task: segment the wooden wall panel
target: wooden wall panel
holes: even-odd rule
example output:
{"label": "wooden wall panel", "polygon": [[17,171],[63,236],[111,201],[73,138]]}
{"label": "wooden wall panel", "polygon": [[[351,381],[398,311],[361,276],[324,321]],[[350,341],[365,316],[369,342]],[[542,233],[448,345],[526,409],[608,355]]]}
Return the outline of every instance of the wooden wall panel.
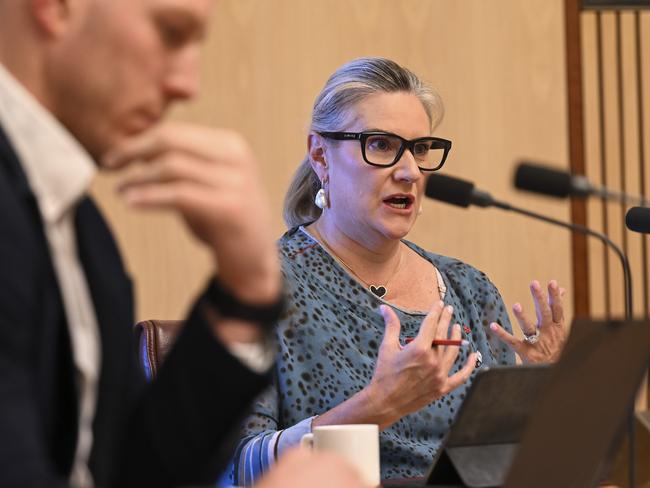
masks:
{"label": "wooden wall panel", "polygon": [[[339,0],[317,1],[291,0],[220,0],[204,55],[202,93],[196,101],[174,110],[173,117],[210,125],[231,127],[246,134],[262,163],[278,236],[285,230],[280,211],[285,190],[296,166],[303,156],[312,101],[331,72],[346,60],[365,55],[384,55],[410,67],[439,91],[445,101],[446,117],[437,134],[455,141],[445,172],[471,179],[497,197],[568,220],[568,204],[518,193],[511,188],[513,164],[522,156],[568,167],[563,10],[562,0],[412,0],[404,3],[391,0]],[[532,310],[527,284],[532,279],[558,279],[568,286],[570,282],[570,237],[565,231],[496,210],[477,209],[463,210],[425,201],[424,212],[410,238],[429,249],[463,259],[486,271],[502,292],[509,306],[518,300]],[[126,210],[113,191],[119,174],[99,178],[94,190],[117,232],[129,266],[136,278],[139,318],[179,318],[211,269],[211,256],[196,245],[173,216],[137,214]],[[572,292],[568,289],[569,315]]]}
{"label": "wooden wall panel", "polygon": [[[650,11],[638,12],[628,10],[619,12],[611,11],[587,11],[582,14],[581,23],[582,30],[583,82],[586,161],[586,176],[594,183],[634,194],[649,194],[650,172],[647,149],[650,142],[650,132],[647,127],[650,115],[647,99],[650,89],[650,68],[647,60],[650,55]],[[591,227],[604,232],[628,254],[632,270],[634,315],[640,317],[649,317],[649,285],[648,281],[650,249],[646,237],[626,230],[624,223],[625,212],[630,207],[619,203],[590,200],[588,204],[588,223]],[[595,317],[622,316],[624,312],[624,296],[622,290],[622,276],[620,262],[599,243],[591,243],[589,249],[591,315]]]}

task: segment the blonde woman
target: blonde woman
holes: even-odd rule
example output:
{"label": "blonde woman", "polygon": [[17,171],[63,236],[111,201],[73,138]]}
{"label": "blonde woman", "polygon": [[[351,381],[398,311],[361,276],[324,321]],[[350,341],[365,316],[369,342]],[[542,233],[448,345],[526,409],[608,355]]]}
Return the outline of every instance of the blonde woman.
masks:
{"label": "blonde woman", "polygon": [[[515,363],[513,348],[527,361],[553,360],[566,337],[560,290],[556,282],[549,283],[549,297],[535,281],[531,287],[540,318],[537,324],[527,319],[518,303],[513,310],[527,336],[526,341],[513,338],[509,318],[499,292],[483,273],[459,260],[431,253],[404,239],[417,219],[427,174],[443,167],[452,142],[432,135],[443,113],[440,99],[411,72],[386,58],[362,58],[344,65],[331,76],[315,103],[306,156],[286,196],[285,217],[290,229],[280,241],[283,270],[288,287],[289,311],[276,326],[280,351],[275,373],[275,386],[260,399],[248,421],[232,467],[235,484],[250,484],[315,425],[376,422],[380,427],[383,478],[422,476],[454,418],[475,371],[486,366]],[[433,340],[459,340],[464,346],[432,346]]]}

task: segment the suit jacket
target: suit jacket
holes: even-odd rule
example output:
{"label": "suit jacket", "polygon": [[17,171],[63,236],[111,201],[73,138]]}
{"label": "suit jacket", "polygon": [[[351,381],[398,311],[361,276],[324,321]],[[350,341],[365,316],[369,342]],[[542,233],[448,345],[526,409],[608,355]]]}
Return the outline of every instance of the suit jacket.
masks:
{"label": "suit jacket", "polygon": [[[252,372],[231,356],[213,336],[203,316],[200,299],[192,310],[184,329],[153,384],[146,385],[138,365],[133,334],[133,305],[131,285],[110,230],[91,200],[87,197],[79,204],[75,219],[79,254],[89,285],[100,329],[102,356],[96,415],[93,425],[94,442],[89,463],[97,487],[153,486],[160,487],[212,482],[226,463],[241,420],[253,398],[267,384],[268,378]],[[78,409],[70,340],[61,296],[36,202],[16,155],[0,126],[0,487],[65,487],[70,473],[76,446]]]}

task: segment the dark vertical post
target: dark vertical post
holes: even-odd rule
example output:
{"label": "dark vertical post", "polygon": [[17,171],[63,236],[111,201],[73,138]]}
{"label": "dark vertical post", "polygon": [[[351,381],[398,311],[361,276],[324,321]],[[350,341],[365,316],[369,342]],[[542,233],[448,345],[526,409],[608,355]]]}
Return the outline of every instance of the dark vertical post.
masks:
{"label": "dark vertical post", "polygon": [[[607,186],[607,157],[605,113],[605,97],[603,55],[602,16],[600,11],[596,11],[597,60],[598,99],[599,109],[599,135],[600,157],[600,172],[602,185]],[[605,305],[605,315],[607,319],[611,318],[611,295],[609,257],[609,251],[606,246],[603,246],[602,253],[604,272],[603,286],[605,291],[604,297]],[[604,197],[601,198],[602,212],[602,232],[609,237],[608,202]]]}
{"label": "dark vertical post", "polygon": [[[619,173],[621,188],[621,192],[628,193],[626,173],[627,166],[626,162],[625,127],[625,116],[623,66],[622,30],[621,23],[621,13],[618,9],[615,13],[616,17],[615,31],[616,35],[616,61],[617,83],[618,126],[619,148]],[[621,229],[622,244],[623,252],[627,255],[629,251],[627,228],[622,224]],[[627,209],[627,205],[622,202],[619,204],[622,223],[625,222],[625,216]],[[629,312],[633,315],[633,310]]]}
{"label": "dark vertical post", "polygon": [[[585,175],[582,76],[580,16],[581,6],[580,0],[565,0],[565,33],[567,73],[569,148],[570,169],[573,174]],[[572,260],[574,307],[574,315],[579,318],[586,318],[590,316],[588,258],[587,237],[574,232],[572,236]],[[571,204],[571,219],[573,223],[587,226],[586,204],[583,200],[572,199]]]}
{"label": "dark vertical post", "polygon": [[[645,156],[644,136],[645,138],[644,117],[643,69],[642,60],[641,26],[640,21],[641,12],[638,10],[634,12],[635,26],[635,46],[636,50],[635,55],[636,85],[637,105],[638,109],[637,113],[639,168],[639,190],[644,199],[647,195],[646,183]],[[644,317],[647,319],[650,318],[649,289],[647,238],[646,234],[642,234],[642,258],[641,263]]]}

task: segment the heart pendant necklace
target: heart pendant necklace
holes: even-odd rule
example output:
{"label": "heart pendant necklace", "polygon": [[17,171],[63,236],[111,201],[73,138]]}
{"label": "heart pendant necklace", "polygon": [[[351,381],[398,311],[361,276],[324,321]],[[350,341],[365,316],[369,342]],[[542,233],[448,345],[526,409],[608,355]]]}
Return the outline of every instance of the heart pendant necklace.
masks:
{"label": "heart pendant necklace", "polygon": [[380,298],[382,298],[386,295],[387,291],[386,287],[381,285],[376,286],[371,284],[369,286],[369,290],[373,293]]}
{"label": "heart pendant necklace", "polygon": [[340,263],[372,293],[379,298],[384,298],[389,293],[388,286],[391,279],[397,272],[401,265],[403,254],[401,244],[399,250],[399,257],[396,265],[393,271],[384,284],[372,284],[363,279],[360,275],[337,254],[336,254],[327,241],[317,228],[312,225],[312,234],[316,234],[315,239],[336,261]]}

